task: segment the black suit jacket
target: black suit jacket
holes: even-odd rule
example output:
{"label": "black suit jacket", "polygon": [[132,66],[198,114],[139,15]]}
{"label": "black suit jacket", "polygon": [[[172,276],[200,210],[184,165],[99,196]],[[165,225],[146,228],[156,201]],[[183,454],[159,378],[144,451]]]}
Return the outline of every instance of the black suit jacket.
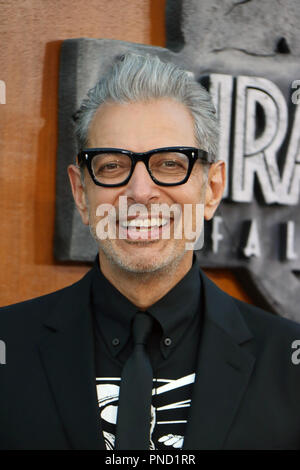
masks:
{"label": "black suit jacket", "polygon": [[[191,406],[184,443],[184,449],[300,449],[300,366],[294,365],[291,360],[293,340],[300,339],[300,325],[285,319],[280,318],[232,298],[217,287],[201,272],[205,305],[204,320]],[[0,339],[6,342],[6,364],[0,365],[0,449],[105,449],[102,434],[95,385],[94,354],[90,299],[91,270],[83,279],[71,286],[45,296],[0,309]]]}

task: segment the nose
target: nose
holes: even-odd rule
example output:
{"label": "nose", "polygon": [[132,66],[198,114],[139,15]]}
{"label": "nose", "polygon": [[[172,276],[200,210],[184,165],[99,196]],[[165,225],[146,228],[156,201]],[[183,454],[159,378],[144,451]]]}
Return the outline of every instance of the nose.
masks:
{"label": "nose", "polygon": [[134,202],[146,205],[151,202],[151,200],[156,198],[160,195],[159,186],[154,183],[150,176],[144,163],[142,162],[137,162],[133,173],[127,185],[126,184],[125,195],[129,198],[131,198]]}

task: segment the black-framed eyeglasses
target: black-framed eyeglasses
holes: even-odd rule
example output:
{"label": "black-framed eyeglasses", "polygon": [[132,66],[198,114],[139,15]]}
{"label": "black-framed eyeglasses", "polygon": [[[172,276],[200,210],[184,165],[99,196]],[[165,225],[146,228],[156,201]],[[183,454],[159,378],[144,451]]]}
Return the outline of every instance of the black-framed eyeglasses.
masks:
{"label": "black-framed eyeglasses", "polygon": [[155,149],[145,152],[138,153],[127,150],[116,148],[90,148],[84,149],[78,154],[77,161],[80,166],[85,164],[93,181],[97,185],[107,187],[117,187],[125,185],[128,183],[134,171],[136,164],[140,161],[144,163],[150,176],[155,183],[162,186],[174,186],[184,184],[188,179],[197,160],[207,163],[214,163],[214,157],[204,150],[193,147],[167,147]]}

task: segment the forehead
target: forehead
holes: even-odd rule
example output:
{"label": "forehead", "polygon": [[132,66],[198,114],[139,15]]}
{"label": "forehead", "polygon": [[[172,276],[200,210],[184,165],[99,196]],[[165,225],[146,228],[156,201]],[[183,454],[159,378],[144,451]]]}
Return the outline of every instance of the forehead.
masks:
{"label": "forehead", "polygon": [[88,141],[90,147],[114,147],[125,148],[129,150],[141,151],[167,146],[196,146],[196,140],[194,134],[194,121],[190,112],[186,106],[174,100],[165,98],[145,102],[125,103],[107,103],[99,107],[93,118],[89,128]]}

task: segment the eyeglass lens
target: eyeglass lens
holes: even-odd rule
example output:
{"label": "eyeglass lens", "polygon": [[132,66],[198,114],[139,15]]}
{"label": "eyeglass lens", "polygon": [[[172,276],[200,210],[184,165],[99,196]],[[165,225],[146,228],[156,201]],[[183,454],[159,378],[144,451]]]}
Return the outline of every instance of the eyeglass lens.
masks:
{"label": "eyeglass lens", "polygon": [[[93,157],[91,165],[94,176],[101,184],[117,184],[121,183],[127,179],[131,171],[132,161],[129,155],[118,153],[102,153]],[[149,167],[151,174],[155,177],[157,181],[164,183],[177,183],[183,180],[187,175],[189,164],[189,159],[185,154],[178,152],[164,152],[151,155],[149,162]]]}

